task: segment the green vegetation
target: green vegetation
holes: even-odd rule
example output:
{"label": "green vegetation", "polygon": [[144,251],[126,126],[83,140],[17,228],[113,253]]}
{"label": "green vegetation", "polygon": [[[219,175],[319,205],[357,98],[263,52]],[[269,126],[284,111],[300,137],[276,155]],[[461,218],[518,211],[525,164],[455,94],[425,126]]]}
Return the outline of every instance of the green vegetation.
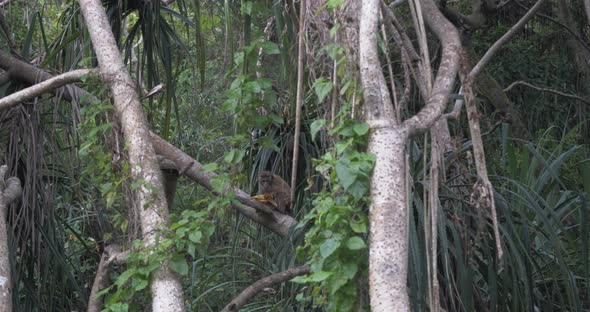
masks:
{"label": "green vegetation", "polygon": [[[131,251],[125,264],[114,266],[109,286],[99,293],[105,296],[105,311],[144,311],[150,302],[149,283],[164,261],[182,277],[186,311],[219,311],[249,285],[263,277],[307,263],[311,273],[265,289],[252,299],[241,311],[369,311],[369,278],[368,274],[370,185],[375,156],[366,152],[370,129],[362,115],[362,92],[356,67],[347,62],[354,58],[342,43],[346,28],[332,14],[342,13],[344,1],[332,0],[307,16],[302,126],[293,217],[299,223],[286,238],[236,212],[237,194],[223,189],[229,183],[252,195],[257,192],[257,171],[270,170],[290,181],[294,141],[299,7],[282,0],[171,1],[121,1],[103,0],[121,51],[141,98],[161,83],[166,91],[141,99],[151,130],[206,166],[202,171],[218,174],[210,183],[218,196],[181,173],[167,230],[159,233],[156,248],[145,248],[133,199],[133,189],[151,185],[130,183],[131,171],[125,154],[126,144],[107,89],[96,76],[77,85],[95,97],[86,106],[57,94],[38,98],[0,113],[0,164],[7,164],[23,185],[22,201],[8,210],[9,239],[14,311],[85,311],[104,246],[116,243]],[[466,115],[449,121],[454,150],[446,152],[440,169],[437,264],[441,306],[448,311],[589,311],[590,307],[590,146],[589,117],[590,77],[565,47],[573,31],[588,50],[589,22],[579,3],[563,3],[573,14],[569,31],[545,17],[559,21],[559,0],[548,1],[542,11],[496,55],[476,89],[488,169],[493,185],[505,258],[497,259],[490,212],[476,210],[470,202],[471,189],[476,180]],[[77,1],[14,1],[0,8],[18,46],[11,55],[53,74],[83,67],[98,67]],[[408,287],[413,311],[429,311],[429,231],[431,137],[415,136],[407,146],[409,230]],[[397,83],[397,100],[407,95],[402,117],[414,115],[425,103],[416,87],[403,92],[404,74],[399,46],[383,37],[379,43],[385,81]],[[506,4],[485,27],[469,34],[467,49],[475,61],[526,12],[516,4]],[[0,85],[0,98],[29,86],[25,81],[13,79]],[[514,131],[515,117],[504,105],[503,98],[517,110],[526,134]],[[536,90],[522,85],[502,90],[518,80],[580,98]],[[439,46],[434,37],[429,42],[433,68],[440,64]],[[414,28],[407,8],[400,6],[397,16],[405,27]],[[9,41],[2,32],[0,49],[8,54]],[[529,9],[535,2],[521,2]],[[392,70],[384,66],[390,57]]]}

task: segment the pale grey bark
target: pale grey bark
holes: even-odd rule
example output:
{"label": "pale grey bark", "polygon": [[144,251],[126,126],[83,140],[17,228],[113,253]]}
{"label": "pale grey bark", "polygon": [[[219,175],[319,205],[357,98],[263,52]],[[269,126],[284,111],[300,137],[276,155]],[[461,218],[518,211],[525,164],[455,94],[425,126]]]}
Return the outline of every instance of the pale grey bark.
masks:
{"label": "pale grey bark", "polygon": [[373,311],[409,311],[410,307],[406,283],[407,277],[407,255],[408,250],[407,233],[407,213],[405,185],[405,148],[407,133],[396,124],[394,111],[378,57],[377,42],[379,7],[379,0],[365,0],[362,4],[359,35],[359,60],[365,107],[365,116],[371,128],[368,151],[375,154],[376,160],[371,183],[371,204],[369,210],[370,229],[369,276],[369,288],[371,307]]}
{"label": "pale grey bark", "polygon": [[[103,81],[109,86],[114,99],[114,107],[122,126],[123,133],[127,142],[130,167],[133,181],[142,184],[134,193],[136,203],[139,208],[140,221],[145,247],[153,247],[156,243],[156,239],[160,232],[167,227],[168,217],[168,208],[166,202],[160,169],[155,152],[150,140],[147,122],[133,82],[123,62],[112,33],[104,8],[99,0],[79,0],[80,7],[87,25],[100,68]],[[156,312],[165,311],[184,311],[184,305],[180,277],[171,270],[166,262],[161,267],[151,281],[152,311]]]}
{"label": "pale grey bark", "polygon": [[4,181],[4,179],[7,168],[4,164],[3,166],[0,166],[0,312],[12,312],[12,284],[10,267],[8,243],[8,227],[6,221],[6,217],[8,205],[14,201],[19,197],[22,191],[20,181],[17,177],[10,177]]}
{"label": "pale grey bark", "polygon": [[458,53],[460,46],[459,35],[454,26],[443,17],[432,0],[421,1],[422,14],[427,25],[441,41],[442,47],[441,62],[431,90],[423,90],[422,94],[427,95],[426,105],[418,114],[400,124],[396,122],[393,107],[382,71],[378,55],[377,42],[379,7],[379,0],[365,0],[362,5],[360,21],[359,44],[361,76],[365,106],[365,116],[371,129],[368,150],[376,155],[376,161],[371,182],[370,229],[369,280],[371,307],[372,311],[410,311],[410,307],[406,283],[407,279],[408,242],[407,197],[405,157],[405,146],[410,136],[420,133],[430,128],[442,114],[454,84],[459,65]]}
{"label": "pale grey bark", "polygon": [[39,96],[43,94],[52,92],[56,89],[68,84],[81,81],[82,77],[92,72],[92,69],[78,69],[58,75],[27,88],[6,96],[0,99],[0,110],[11,108],[25,101]]}
{"label": "pale grey bark", "polygon": [[[5,70],[4,76],[8,79],[5,81],[14,80],[22,81],[27,83],[34,84],[52,78],[53,76],[47,72],[11,56],[9,53],[0,50],[0,68]],[[91,96],[85,91],[73,85],[67,85],[54,90],[54,94],[58,94],[68,101],[79,103],[83,105],[87,105],[92,103]]]}

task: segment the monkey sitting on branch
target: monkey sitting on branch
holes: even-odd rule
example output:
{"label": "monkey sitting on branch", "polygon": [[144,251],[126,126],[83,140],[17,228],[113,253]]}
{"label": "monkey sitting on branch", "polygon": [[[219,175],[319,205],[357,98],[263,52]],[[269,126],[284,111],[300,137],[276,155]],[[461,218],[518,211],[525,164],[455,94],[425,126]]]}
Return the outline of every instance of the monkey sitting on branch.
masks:
{"label": "monkey sitting on branch", "polygon": [[269,204],[277,209],[280,213],[290,215],[291,213],[291,189],[288,183],[284,181],[281,177],[268,171],[261,171],[258,176],[258,195],[252,197],[253,199],[265,204]]}

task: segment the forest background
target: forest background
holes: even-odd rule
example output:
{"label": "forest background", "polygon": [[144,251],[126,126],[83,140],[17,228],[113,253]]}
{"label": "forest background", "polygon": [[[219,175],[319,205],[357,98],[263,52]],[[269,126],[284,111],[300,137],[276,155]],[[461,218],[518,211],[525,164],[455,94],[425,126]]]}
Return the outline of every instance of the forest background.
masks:
{"label": "forest background", "polygon": [[[590,0],[433,1],[429,0],[361,1],[203,0],[122,1],[2,0],[0,8],[0,146],[0,210],[0,277],[5,277],[0,311],[237,311],[463,311],[588,311],[590,307],[590,164],[588,111],[590,103]],[[290,183],[294,191],[292,215],[284,215],[274,210],[272,198],[264,204],[250,199],[258,190],[258,172],[268,169]]]}

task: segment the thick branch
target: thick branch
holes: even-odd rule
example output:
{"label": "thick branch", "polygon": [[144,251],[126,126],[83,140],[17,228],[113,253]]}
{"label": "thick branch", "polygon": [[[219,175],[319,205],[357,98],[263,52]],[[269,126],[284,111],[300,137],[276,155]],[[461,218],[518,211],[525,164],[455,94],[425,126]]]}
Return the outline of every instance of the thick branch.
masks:
{"label": "thick branch", "polygon": [[82,77],[96,70],[91,69],[78,69],[58,75],[53,77],[11,94],[0,99],[0,110],[11,108],[29,99],[37,97],[45,93],[52,92],[61,87],[74,82],[80,82]]}
{"label": "thick branch", "polygon": [[[233,208],[246,216],[256,222],[266,226],[276,233],[285,237],[290,235],[289,231],[297,222],[292,217],[271,212],[274,218],[264,213],[257,213],[256,210],[269,212],[270,208],[256,201],[250,199],[248,195],[242,191],[236,192],[239,200],[245,205],[238,204],[234,204]],[[0,50],[0,67],[11,74],[11,78],[20,80],[27,83],[33,84],[45,80],[50,79],[52,75],[27,63],[21,61]],[[183,166],[188,167],[192,161],[197,162],[179,149],[165,141],[155,134],[151,133],[152,142],[157,153],[164,156],[169,159],[179,159],[183,161],[176,163],[181,167]],[[54,93],[63,95],[64,99],[68,101],[75,101],[82,100],[81,105],[91,104],[97,98],[84,90],[74,85],[56,89]],[[211,190],[210,178],[206,176],[201,176],[191,171],[183,171],[179,170],[180,174],[184,174],[194,181],[203,185]],[[164,141],[167,144],[156,144],[154,138]],[[244,193],[244,197],[239,195]]]}
{"label": "thick branch", "polygon": [[226,306],[221,312],[229,312],[238,311],[251,299],[264,289],[273,285],[288,281],[295,277],[307,274],[310,270],[308,266],[304,265],[305,266],[294,267],[282,272],[265,277],[257,281],[245,289]]}
{"label": "thick branch", "polygon": [[[227,186],[225,192],[231,191],[235,192],[236,198],[242,205],[234,203],[233,208],[247,217],[267,227],[276,233],[285,237],[289,236],[290,229],[297,224],[296,220],[287,215],[281,214],[276,211],[271,209],[266,205],[251,199],[249,195],[240,189],[231,186]],[[188,177],[202,185],[209,190],[213,192],[213,187],[210,180],[216,176],[213,172],[203,172],[201,169],[203,165],[183,152],[179,149],[156,135],[150,132],[152,143],[157,153],[172,161],[177,165],[177,169],[180,173]]]}
{"label": "thick branch", "polygon": [[455,80],[459,67],[459,51],[461,46],[458,31],[442,14],[438,9],[432,0],[427,0],[422,2],[424,18],[429,27],[439,39],[442,45],[442,51],[441,60],[430,96],[427,101],[425,107],[417,114],[404,122],[403,126],[407,129],[409,135],[414,135],[422,132],[428,129],[441,115],[446,105],[455,82]]}
{"label": "thick branch", "polygon": [[[34,84],[52,78],[52,75],[34,66],[20,60],[1,50],[0,51],[0,68],[5,70],[11,79],[22,81],[30,84]],[[68,101],[73,102],[79,102],[83,105],[91,104],[94,97],[87,92],[75,86],[65,86],[55,90],[55,94],[58,94]]]}

